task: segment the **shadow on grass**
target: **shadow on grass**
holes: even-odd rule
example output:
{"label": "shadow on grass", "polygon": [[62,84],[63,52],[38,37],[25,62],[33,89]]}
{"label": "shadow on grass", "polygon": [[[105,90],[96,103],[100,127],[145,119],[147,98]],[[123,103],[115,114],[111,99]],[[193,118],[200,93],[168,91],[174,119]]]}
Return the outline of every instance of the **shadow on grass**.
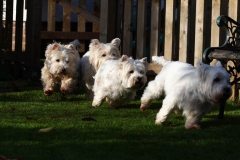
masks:
{"label": "shadow on grass", "polygon": [[[24,128],[14,127],[0,127],[1,132],[0,145],[1,154],[9,158],[15,158],[20,157],[24,159],[109,159],[133,159],[157,159],[177,159],[183,159],[195,157],[194,159],[219,159],[238,158],[238,152],[239,138],[237,137],[239,129],[239,123],[234,122],[240,119],[238,118],[229,119],[229,122],[235,127],[237,127],[237,131],[229,125],[217,126],[210,122],[211,127],[209,129],[195,130],[186,130],[182,127],[166,127],[142,124],[142,126],[138,125],[135,128],[133,123],[128,126],[116,126],[112,123],[102,126],[100,122],[84,122],[77,127],[69,124],[69,126],[59,126],[55,128],[50,132],[46,133],[41,133],[37,131],[42,127],[45,127],[45,124],[38,127],[30,128],[29,126]],[[209,123],[208,121],[203,123]]]}

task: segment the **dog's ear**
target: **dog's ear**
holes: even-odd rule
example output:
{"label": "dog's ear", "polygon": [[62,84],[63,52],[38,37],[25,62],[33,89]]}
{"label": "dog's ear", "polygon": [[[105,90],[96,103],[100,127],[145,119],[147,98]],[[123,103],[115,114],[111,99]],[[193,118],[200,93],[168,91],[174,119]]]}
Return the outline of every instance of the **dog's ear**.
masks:
{"label": "dog's ear", "polygon": [[216,61],[218,62],[214,65],[217,67],[221,67],[222,68],[223,67],[220,61]]}
{"label": "dog's ear", "polygon": [[49,44],[47,47],[46,52],[45,50],[45,55],[46,57],[51,54],[53,50],[58,50],[60,47],[58,43],[52,43],[54,44]]}
{"label": "dog's ear", "polygon": [[113,45],[117,47],[119,47],[119,46],[121,42],[122,41],[118,38],[116,38],[112,40],[111,43]]}
{"label": "dog's ear", "polygon": [[142,58],[141,60],[144,65],[147,71],[148,66],[147,57]]}
{"label": "dog's ear", "polygon": [[140,60],[144,63],[149,63],[147,61],[147,57],[145,57]]}
{"label": "dog's ear", "polygon": [[204,62],[199,61],[197,64],[197,66],[198,74],[200,78],[202,81],[202,83],[203,81],[204,83],[207,78],[208,73],[211,66],[208,65],[203,63]]}
{"label": "dog's ear", "polygon": [[69,43],[70,44],[72,44],[75,48],[77,51],[77,48],[81,48],[81,45],[78,39],[75,39],[75,40]]}
{"label": "dog's ear", "polygon": [[130,58],[126,55],[122,55],[122,56],[119,61],[122,62],[126,61]]}
{"label": "dog's ear", "polygon": [[98,48],[99,48],[100,44],[99,40],[97,39],[92,39],[90,45],[89,46],[90,50],[94,50]]}
{"label": "dog's ear", "polygon": [[75,50],[75,46],[73,44],[69,44],[68,46],[67,44],[67,48],[72,49],[70,50]]}
{"label": "dog's ear", "polygon": [[202,65],[204,65],[204,64],[200,59],[197,63],[196,67],[198,68]]}

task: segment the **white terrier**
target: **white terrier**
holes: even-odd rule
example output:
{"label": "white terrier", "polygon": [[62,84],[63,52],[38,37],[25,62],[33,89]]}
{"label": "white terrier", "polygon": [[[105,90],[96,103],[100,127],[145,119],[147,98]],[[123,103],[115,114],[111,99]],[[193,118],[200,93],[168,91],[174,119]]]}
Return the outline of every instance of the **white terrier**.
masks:
{"label": "white terrier", "polygon": [[147,59],[145,58],[138,60],[133,60],[132,58],[128,58],[125,54],[118,60],[109,60],[103,63],[100,67],[95,76],[95,82],[93,88],[94,94],[94,98],[91,106],[98,107],[106,97],[110,103],[109,108],[113,108],[121,106],[126,104],[132,100],[135,97],[136,91],[143,88],[147,80],[146,76],[147,66]]}
{"label": "white terrier", "polygon": [[73,44],[66,45],[62,45],[56,42],[47,46],[47,48],[45,52],[45,56],[46,58],[44,64],[44,66],[41,70],[41,80],[44,88],[43,88],[45,96],[46,95],[51,95],[54,91],[54,89],[58,83],[62,85],[61,86],[60,89],[62,93],[66,94],[72,91],[73,87],[76,85],[79,72],[78,72],[80,60],[79,54],[76,50],[76,45],[80,45],[80,43],[76,43],[76,39]]}
{"label": "white terrier", "polygon": [[165,98],[163,101],[162,107],[158,113],[156,117],[155,124],[161,124],[165,122],[170,113],[174,110],[182,110],[183,114],[186,118],[185,129],[199,129],[199,124],[202,118],[210,109],[212,105],[228,99],[232,93],[231,87],[229,83],[229,75],[219,62],[214,66],[210,66],[202,63],[199,60],[197,68],[196,68],[189,64],[177,61],[174,62],[168,61],[163,57],[152,56],[152,60],[155,62],[163,66],[161,72],[156,76],[155,80],[149,82],[141,98],[141,104],[140,109],[143,110],[148,107],[151,103],[151,99],[156,99],[165,93]]}
{"label": "white terrier", "polygon": [[89,46],[89,51],[84,54],[81,60],[81,73],[82,79],[84,83],[86,90],[88,98],[91,99],[93,98],[93,94],[92,90],[94,82],[94,80],[93,78],[101,64],[106,61],[109,60],[119,59],[121,57],[119,49],[120,42],[121,42],[119,38],[115,38],[109,43],[103,44],[105,43],[100,43],[99,40],[95,39],[92,40]]}

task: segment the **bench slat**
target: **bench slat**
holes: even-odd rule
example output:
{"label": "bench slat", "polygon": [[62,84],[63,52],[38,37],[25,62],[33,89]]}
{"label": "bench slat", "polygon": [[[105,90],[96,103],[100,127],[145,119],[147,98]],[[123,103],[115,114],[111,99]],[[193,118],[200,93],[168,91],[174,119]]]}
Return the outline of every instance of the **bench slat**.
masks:
{"label": "bench slat", "polygon": [[224,60],[222,59],[229,60],[227,59],[232,60],[240,60],[240,51],[236,51],[224,50],[216,50],[212,52],[208,55],[209,59],[215,59]]}

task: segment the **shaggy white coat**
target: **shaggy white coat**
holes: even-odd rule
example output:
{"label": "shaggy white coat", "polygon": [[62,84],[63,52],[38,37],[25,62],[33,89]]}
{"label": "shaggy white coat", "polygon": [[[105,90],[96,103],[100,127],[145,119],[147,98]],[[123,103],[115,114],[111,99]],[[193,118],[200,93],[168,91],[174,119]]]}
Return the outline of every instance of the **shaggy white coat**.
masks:
{"label": "shaggy white coat", "polygon": [[75,43],[79,40],[75,40],[73,44],[66,45],[62,45],[58,43],[49,44],[45,52],[45,57],[46,57],[43,68],[41,70],[41,79],[43,86],[44,94],[47,95],[51,95],[54,91],[55,88],[57,84],[61,84],[60,91],[65,94],[71,92],[75,85],[76,85],[79,74],[79,66],[80,60],[79,53],[77,52],[75,44],[80,46],[80,43]]}
{"label": "shaggy white coat", "polygon": [[112,40],[111,43],[100,43],[99,40],[95,39],[92,40],[89,46],[89,51],[84,54],[81,60],[81,74],[82,80],[84,84],[88,99],[92,99],[93,98],[93,94],[92,89],[93,89],[94,81],[93,77],[94,77],[98,69],[102,63],[108,60],[117,59],[119,59],[121,56],[119,49],[119,46],[121,42],[119,38],[116,38]]}
{"label": "shaggy white coat", "polygon": [[115,108],[124,105],[128,103],[135,97],[136,91],[143,88],[147,80],[146,76],[147,66],[147,62],[146,58],[139,60],[134,60],[124,55],[118,60],[109,60],[103,63],[100,67],[95,76],[95,83],[93,89],[94,93],[94,97],[93,101],[92,106],[96,107],[100,105],[105,98],[107,98],[109,103],[110,103],[109,108]]}
{"label": "shaggy white coat", "polygon": [[155,124],[161,124],[166,121],[170,113],[174,110],[180,110],[186,118],[185,128],[190,129],[190,128],[199,129],[199,123],[204,115],[209,111],[211,107],[214,103],[218,103],[225,100],[229,98],[232,92],[231,87],[229,83],[229,75],[219,61],[215,66],[211,66],[198,62],[197,68],[189,64],[177,61],[174,62],[168,61],[163,57],[152,56],[152,60],[155,62],[163,66],[161,72],[156,76],[155,80],[151,81],[146,88],[142,96],[140,109],[143,110],[150,106],[152,99],[156,99],[165,94],[165,98],[163,101],[162,107],[157,114]]}

